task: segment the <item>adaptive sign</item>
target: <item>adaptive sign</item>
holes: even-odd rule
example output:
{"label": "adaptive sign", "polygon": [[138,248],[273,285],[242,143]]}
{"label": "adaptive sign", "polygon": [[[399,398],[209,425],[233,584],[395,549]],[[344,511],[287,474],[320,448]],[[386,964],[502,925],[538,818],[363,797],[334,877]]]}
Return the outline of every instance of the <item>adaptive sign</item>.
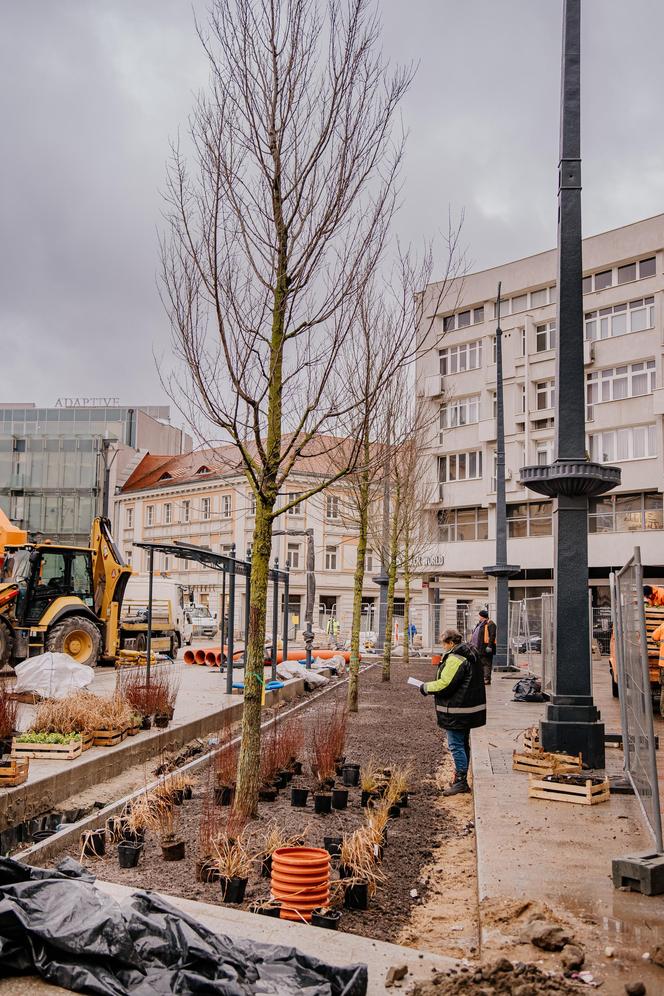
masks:
{"label": "adaptive sign", "polygon": [[104,407],[120,407],[120,397],[62,397],[57,399],[55,406],[57,408],[81,408]]}

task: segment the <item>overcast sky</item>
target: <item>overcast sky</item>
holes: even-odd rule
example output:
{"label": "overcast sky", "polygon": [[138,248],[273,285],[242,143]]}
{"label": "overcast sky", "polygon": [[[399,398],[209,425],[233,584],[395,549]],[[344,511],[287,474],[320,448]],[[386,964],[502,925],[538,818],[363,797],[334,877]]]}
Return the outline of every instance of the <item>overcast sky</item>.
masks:
{"label": "overcast sky", "polygon": [[[191,4],[183,0],[0,0],[0,107],[3,147],[0,193],[0,339],[2,343],[2,401],[32,401],[49,406],[61,395],[117,395],[126,403],[165,402],[152,354],[168,349],[168,328],[156,290],[157,234],[169,138],[185,127],[193,92],[206,82],[206,67],[194,30]],[[416,244],[445,228],[449,206],[455,215],[465,209],[464,241],[475,270],[552,247],[555,243],[561,0],[380,0],[386,54],[393,60],[419,62],[418,73],[402,109],[409,136],[398,234]],[[664,210],[664,129],[662,125],[664,4],[659,0],[583,0],[583,194],[585,235],[609,229]]]}

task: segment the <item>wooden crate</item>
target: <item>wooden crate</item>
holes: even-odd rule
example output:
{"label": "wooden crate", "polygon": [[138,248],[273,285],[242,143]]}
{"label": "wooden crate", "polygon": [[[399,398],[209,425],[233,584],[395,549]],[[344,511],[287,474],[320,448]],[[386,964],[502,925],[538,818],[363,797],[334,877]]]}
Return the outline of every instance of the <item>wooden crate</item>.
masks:
{"label": "wooden crate", "polygon": [[7,697],[14,701],[25,704],[37,704],[42,701],[42,697],[36,692],[29,691],[27,692],[10,692]]}
{"label": "wooden crate", "polygon": [[125,730],[126,736],[132,737],[137,735],[140,731],[140,726],[135,726],[129,727]]}
{"label": "wooden crate", "polygon": [[542,800],[564,802],[583,805],[593,805],[610,801],[610,787],[608,778],[597,784],[593,784],[590,778],[586,779],[584,784],[576,784],[572,782],[554,782],[539,778],[531,774],[529,778],[528,797]]}
{"label": "wooden crate", "polygon": [[44,760],[72,760],[80,756],[82,752],[82,745],[80,740],[64,744],[47,744],[32,742],[19,742],[14,738],[12,744],[12,756],[20,758],[28,758]]}
{"label": "wooden crate", "polygon": [[539,737],[539,731],[537,727],[531,727],[524,731],[523,738],[524,750],[529,751],[539,751],[541,748]]}
{"label": "wooden crate", "polygon": [[0,788],[6,788],[15,787],[23,783],[27,780],[29,773],[29,759],[22,760],[12,757],[8,762],[0,763]]}
{"label": "wooden crate", "polygon": [[126,736],[126,730],[113,729],[111,730],[98,730],[93,732],[93,746],[109,747],[120,743]]}
{"label": "wooden crate", "polygon": [[93,745],[93,739],[92,734],[88,733],[81,733],[81,744],[82,752],[89,750]]}
{"label": "wooden crate", "polygon": [[580,753],[576,756],[539,750],[540,751],[513,752],[513,770],[537,774],[542,776],[546,774],[578,773],[582,772],[582,757]]}

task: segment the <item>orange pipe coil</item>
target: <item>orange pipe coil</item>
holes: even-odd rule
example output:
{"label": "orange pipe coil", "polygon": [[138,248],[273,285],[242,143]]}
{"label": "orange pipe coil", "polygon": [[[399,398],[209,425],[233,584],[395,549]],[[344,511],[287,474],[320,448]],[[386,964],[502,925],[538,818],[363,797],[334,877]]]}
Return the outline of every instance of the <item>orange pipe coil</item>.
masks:
{"label": "orange pipe coil", "polygon": [[329,899],[330,855],[326,850],[306,847],[284,847],[273,851],[271,869],[271,887],[272,897],[282,903],[280,918],[295,921],[310,921],[312,912],[316,907],[328,905]]}

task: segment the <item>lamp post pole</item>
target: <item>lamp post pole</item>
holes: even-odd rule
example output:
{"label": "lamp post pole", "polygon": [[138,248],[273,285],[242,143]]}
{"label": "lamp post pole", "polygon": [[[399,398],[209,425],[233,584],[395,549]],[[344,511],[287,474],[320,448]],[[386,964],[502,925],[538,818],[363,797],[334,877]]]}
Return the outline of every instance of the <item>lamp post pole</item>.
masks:
{"label": "lamp post pole", "polygon": [[496,577],[496,652],[493,662],[494,670],[500,672],[518,670],[509,660],[508,645],[508,618],[509,578],[519,572],[519,566],[507,564],[507,535],[505,479],[505,449],[502,332],[500,324],[500,309],[501,283],[499,282],[497,291],[496,308],[496,371],[497,375],[496,394],[496,563],[483,569],[486,575]]}
{"label": "lamp post pole", "polygon": [[584,763],[593,768],[605,767],[604,728],[593,700],[588,603],[588,498],[606,493],[620,483],[620,469],[588,461],[585,440],[585,385],[583,324],[581,206],[580,111],[580,24],[581,0],[564,0],[558,207],[558,291],[557,322],[555,452],[553,465],[522,467],[521,482],[535,492],[554,499],[553,513],[554,525],[555,653],[552,695],[539,731],[543,750],[582,753]]}

